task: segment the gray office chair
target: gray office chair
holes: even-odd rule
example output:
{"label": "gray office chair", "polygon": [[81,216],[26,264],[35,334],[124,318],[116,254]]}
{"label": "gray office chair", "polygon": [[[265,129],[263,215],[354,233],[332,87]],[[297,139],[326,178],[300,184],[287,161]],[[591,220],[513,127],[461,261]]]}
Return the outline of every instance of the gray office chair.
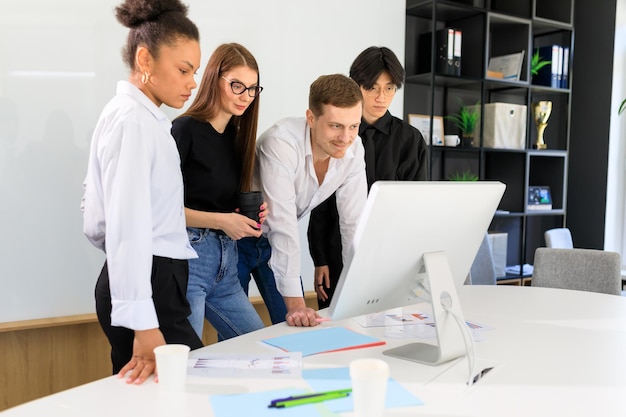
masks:
{"label": "gray office chair", "polygon": [[470,269],[468,283],[472,285],[496,285],[496,274],[493,256],[487,233],[485,235]]}
{"label": "gray office chair", "polygon": [[559,248],[570,249],[574,248],[573,243],[571,232],[568,228],[556,228],[545,231],[544,236],[546,243],[546,247],[551,248]]}
{"label": "gray office chair", "polygon": [[568,289],[603,293],[617,295],[621,295],[621,261],[619,253],[598,250],[586,249],[537,248],[535,252],[532,286]]}

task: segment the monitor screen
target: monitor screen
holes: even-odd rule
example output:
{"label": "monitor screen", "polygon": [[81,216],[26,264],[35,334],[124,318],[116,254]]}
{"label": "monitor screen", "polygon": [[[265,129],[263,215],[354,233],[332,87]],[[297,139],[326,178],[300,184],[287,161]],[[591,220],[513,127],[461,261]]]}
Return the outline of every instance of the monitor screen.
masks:
{"label": "monitor screen", "polygon": [[482,241],[505,190],[505,185],[499,182],[478,181],[474,182],[415,182],[377,181],[371,188],[366,205],[356,230],[351,258],[345,265],[329,309],[329,314],[334,320],[374,313],[418,303],[415,289],[423,262],[423,254],[442,251],[447,258],[454,288],[463,285]]}

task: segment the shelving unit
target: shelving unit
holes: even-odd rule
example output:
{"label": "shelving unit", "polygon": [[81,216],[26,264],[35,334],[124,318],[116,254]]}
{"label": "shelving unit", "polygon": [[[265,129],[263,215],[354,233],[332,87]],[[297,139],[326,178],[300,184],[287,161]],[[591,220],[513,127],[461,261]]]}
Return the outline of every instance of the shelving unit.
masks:
{"label": "shelving unit", "polygon": [[[405,115],[414,114],[443,118],[445,134],[462,134],[447,117],[457,113],[461,104],[481,106],[481,122],[472,147],[430,146],[431,180],[447,180],[453,173],[470,171],[482,180],[500,180],[508,186],[489,230],[507,233],[507,266],[518,265],[517,271],[498,278],[498,283],[530,285],[529,274],[523,274],[522,265],[533,264],[535,248],[545,245],[542,233],[549,228],[565,226],[568,148],[570,130],[571,74],[567,86],[556,88],[533,84],[530,62],[535,48],[556,44],[567,47],[570,69],[573,56],[573,0],[406,0],[406,36],[405,67],[407,72],[404,101]],[[484,111],[486,103],[507,103],[526,106],[524,145],[520,150],[484,147]],[[462,31],[460,75],[447,75],[437,71],[438,50],[437,32],[450,27]],[[486,77],[490,58],[521,52],[525,53],[519,79],[499,79]],[[533,116],[532,103],[546,99],[552,102],[552,110],[544,136],[548,149],[539,150],[532,148],[537,140],[537,130]],[[529,186],[549,186],[552,197],[552,210],[529,210],[528,203]],[[426,136],[432,138],[433,122]]]}

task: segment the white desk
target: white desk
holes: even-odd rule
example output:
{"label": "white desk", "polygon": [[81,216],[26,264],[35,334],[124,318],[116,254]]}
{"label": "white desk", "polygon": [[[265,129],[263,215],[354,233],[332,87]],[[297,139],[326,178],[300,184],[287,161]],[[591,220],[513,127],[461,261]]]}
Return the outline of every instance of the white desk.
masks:
{"label": "white desk", "polygon": [[[494,327],[476,347],[478,356],[498,363],[495,369],[476,385],[468,388],[464,383],[467,373],[466,363],[458,362],[434,367],[383,357],[391,366],[391,376],[424,401],[424,406],[387,410],[386,416],[525,416],[626,416],[626,298],[601,294],[539,288],[503,286],[466,286],[459,291],[465,318]],[[153,417],[158,416],[213,416],[208,398],[210,394],[249,392],[276,389],[298,385],[306,387],[305,381],[226,379],[220,380],[189,378],[186,393],[166,395],[159,393],[157,385],[150,380],[140,386],[129,386],[116,377],[110,377],[25,404],[0,413],[2,417],[111,416]],[[308,331],[300,328],[290,328],[283,324],[203,348],[211,352],[234,353],[267,352],[257,340],[289,332]],[[345,366],[355,357],[380,356],[382,351],[408,341],[390,339],[385,346],[312,356],[304,359],[305,368],[328,366]],[[332,325],[342,324],[365,333],[352,319]],[[382,336],[382,330],[369,328],[366,333]]]}

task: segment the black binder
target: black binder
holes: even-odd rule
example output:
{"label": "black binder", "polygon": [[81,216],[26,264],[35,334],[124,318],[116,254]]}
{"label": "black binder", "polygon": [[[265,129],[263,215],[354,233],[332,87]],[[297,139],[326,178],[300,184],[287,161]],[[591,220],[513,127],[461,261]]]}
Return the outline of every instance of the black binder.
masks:
{"label": "black binder", "polygon": [[462,31],[458,29],[454,29],[454,34],[453,55],[454,75],[459,76],[461,75],[461,62],[462,40]]}
{"label": "black binder", "polygon": [[458,56],[455,56],[454,44],[455,34],[455,29],[451,28],[443,28],[435,32],[435,59],[434,68],[431,68],[432,32],[422,34],[419,38],[418,43],[418,48],[419,52],[417,65],[418,73],[425,73],[433,71],[438,74],[451,75],[460,75],[460,47],[458,51]]}

